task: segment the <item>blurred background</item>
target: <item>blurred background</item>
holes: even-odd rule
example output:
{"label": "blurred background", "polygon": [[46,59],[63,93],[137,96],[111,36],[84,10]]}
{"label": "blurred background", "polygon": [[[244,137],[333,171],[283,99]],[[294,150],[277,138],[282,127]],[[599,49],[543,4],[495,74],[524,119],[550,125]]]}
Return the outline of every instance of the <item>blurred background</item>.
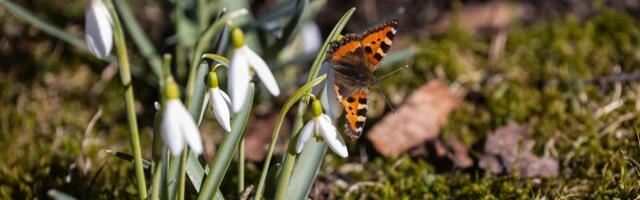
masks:
{"label": "blurred background", "polygon": [[[282,52],[267,58],[284,93],[273,99],[261,89],[246,131],[247,184],[256,182],[279,109],[286,99],[302,82],[320,46],[340,17],[351,7],[358,8],[342,33],[360,33],[387,18],[397,17],[400,21],[398,34],[377,75],[381,76],[405,65],[410,67],[382,80],[378,89],[371,88],[369,111],[364,136],[356,142],[348,141],[350,157],[344,160],[328,152],[311,194],[311,199],[385,199],[401,197],[407,199],[563,199],[604,198],[637,199],[640,192],[640,137],[638,132],[640,104],[640,0],[525,0],[521,1],[459,0],[386,0],[364,1],[312,0],[302,25],[294,33]],[[83,48],[55,37],[8,8],[18,6],[40,19],[79,39],[83,39],[85,1],[45,0],[0,0],[0,170],[0,199],[48,199],[47,192],[53,189],[84,199],[131,199],[136,198],[132,163],[108,154],[106,150],[130,152],[124,104],[117,66],[95,58]],[[220,5],[229,5],[229,10],[244,7],[249,9],[252,15],[244,29],[251,32],[250,46],[261,49],[271,36],[277,36],[293,9],[293,0],[256,0],[252,1],[223,1],[210,4],[212,14],[221,11]],[[176,53],[175,1],[142,0],[126,2],[158,53]],[[159,96],[151,68],[140,50],[129,40],[129,51],[134,69],[134,89],[144,157],[151,157],[151,135],[155,110],[153,104]],[[224,133],[208,113],[201,127],[206,149],[204,157],[209,162]],[[221,189],[231,199],[238,199],[235,176],[227,176]],[[194,18],[195,2],[186,0],[184,18]],[[186,69],[177,64],[173,71],[184,86]],[[285,123],[280,146],[275,150],[281,154],[286,146],[288,127]],[[233,162],[229,174],[235,170]]]}

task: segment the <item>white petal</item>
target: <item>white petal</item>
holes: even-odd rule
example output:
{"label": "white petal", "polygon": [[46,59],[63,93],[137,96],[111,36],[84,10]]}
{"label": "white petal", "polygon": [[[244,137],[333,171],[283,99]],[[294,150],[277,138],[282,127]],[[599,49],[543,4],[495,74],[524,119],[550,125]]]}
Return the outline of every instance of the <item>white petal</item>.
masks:
{"label": "white petal", "polygon": [[297,153],[301,153],[305,144],[308,140],[313,134],[314,128],[316,126],[314,122],[314,120],[312,120],[308,122],[301,130],[298,141],[296,145],[296,151]]}
{"label": "white petal", "polygon": [[[335,86],[334,88],[335,82],[334,83],[335,78],[335,74],[334,70],[329,69],[327,73],[327,79],[325,84],[326,94],[327,101],[328,105],[323,105],[323,106],[327,111],[329,114],[331,118],[336,119],[342,114],[342,106],[341,102],[338,101],[338,97],[335,91]],[[330,67],[328,63],[324,63],[322,67]]]}
{"label": "white petal", "polygon": [[210,94],[208,93],[209,92],[205,93],[204,99],[202,101],[201,111],[199,115],[197,124],[201,124],[204,114],[206,110],[206,106],[208,105],[209,99]]}
{"label": "white petal", "polygon": [[95,56],[101,59],[109,55],[113,45],[113,28],[111,24],[111,18],[107,8],[101,1],[94,0],[85,11],[85,38],[89,51]]}
{"label": "white petal", "polygon": [[202,142],[198,128],[193,119],[191,115],[186,108],[182,103],[178,102],[177,108],[174,113],[177,117],[176,118],[177,122],[182,133],[183,138],[195,154],[199,154],[203,151]]}
{"label": "white petal", "polygon": [[316,124],[317,123],[318,123],[320,127],[320,133],[324,136],[325,142],[327,142],[330,148],[339,156],[345,158],[348,156],[348,151],[346,147],[346,145],[343,139],[340,134],[338,134],[337,130],[331,123],[331,122],[326,120],[327,118],[322,117],[324,118],[317,118]]}
{"label": "white petal", "polygon": [[245,45],[240,49],[244,52],[247,57],[249,64],[255,71],[258,76],[272,95],[278,96],[280,92],[279,87],[271,71],[263,59],[261,58]]}
{"label": "white petal", "polygon": [[206,94],[205,92],[205,96],[203,102],[203,107],[208,105],[210,109],[214,110],[213,109],[213,104],[209,104],[209,102],[213,102],[213,97],[212,92],[213,94],[213,90],[211,87]]}
{"label": "white petal", "polygon": [[231,60],[229,72],[228,71],[230,94],[233,108],[233,112],[239,112],[244,104],[246,99],[248,86],[250,81],[249,69],[249,65],[242,51],[235,49]]}
{"label": "white petal", "polygon": [[322,36],[319,28],[318,25],[312,22],[307,24],[303,26],[303,28],[301,32],[303,40],[302,45],[302,49],[303,53],[308,54],[316,52],[321,46],[323,41],[322,40]]}
{"label": "white petal", "polygon": [[220,92],[222,96],[227,104],[229,108],[229,110],[230,110],[234,109],[232,108],[232,104],[230,98],[224,91],[220,90],[222,92]]}
{"label": "white petal", "polygon": [[211,105],[213,105],[213,112],[217,120],[223,128],[225,131],[229,132],[231,131],[230,122],[230,116],[228,104],[226,102],[224,98],[223,93],[219,88],[213,88],[211,94],[212,98],[211,99]]}
{"label": "white petal", "polygon": [[184,146],[184,142],[178,122],[175,118],[180,117],[176,111],[182,104],[177,100],[170,100],[166,102],[163,114],[163,118],[161,126],[162,135],[164,142],[170,150],[174,156],[180,155]]}

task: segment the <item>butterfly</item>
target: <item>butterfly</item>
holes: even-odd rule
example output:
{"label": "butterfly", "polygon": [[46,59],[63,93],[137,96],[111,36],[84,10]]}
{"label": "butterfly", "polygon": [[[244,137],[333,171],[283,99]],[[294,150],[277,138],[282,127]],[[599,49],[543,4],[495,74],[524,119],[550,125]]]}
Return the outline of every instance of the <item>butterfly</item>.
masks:
{"label": "butterfly", "polygon": [[331,43],[330,48],[327,52],[326,60],[333,65],[335,71],[334,86],[337,98],[342,104],[346,112],[345,117],[345,132],[351,140],[356,140],[361,136],[366,118],[367,108],[367,99],[368,91],[367,87],[375,83],[376,79],[373,73],[379,66],[380,63],[390,48],[394,37],[397,31],[398,23],[398,19],[391,19],[370,28],[363,35],[355,34],[347,34],[342,38]]}

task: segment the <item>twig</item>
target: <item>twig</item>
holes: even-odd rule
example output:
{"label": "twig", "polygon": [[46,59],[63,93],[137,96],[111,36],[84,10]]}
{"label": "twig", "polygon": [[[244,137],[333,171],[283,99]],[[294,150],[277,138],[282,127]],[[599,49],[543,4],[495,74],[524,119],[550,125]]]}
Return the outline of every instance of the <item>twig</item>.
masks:
{"label": "twig", "polygon": [[249,196],[253,190],[254,186],[252,185],[247,186],[246,188],[242,194],[240,199],[243,200],[248,200],[249,198]]}
{"label": "twig", "polygon": [[632,72],[630,73],[623,73],[606,76],[603,76],[594,78],[586,79],[584,82],[593,84],[597,83],[601,84],[612,83],[620,82],[633,81],[640,80],[640,72]]}

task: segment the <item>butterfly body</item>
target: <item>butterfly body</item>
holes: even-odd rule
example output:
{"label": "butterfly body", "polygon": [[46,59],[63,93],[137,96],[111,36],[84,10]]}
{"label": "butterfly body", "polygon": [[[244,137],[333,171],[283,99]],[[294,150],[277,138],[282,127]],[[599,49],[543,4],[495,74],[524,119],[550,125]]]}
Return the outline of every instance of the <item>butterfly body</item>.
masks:
{"label": "butterfly body", "polygon": [[373,73],[377,68],[392,44],[392,40],[397,31],[398,19],[392,19],[384,22],[369,29],[363,35],[353,34],[348,34],[339,40],[335,41],[331,43],[330,49],[327,53],[327,60],[332,64],[335,71],[334,86],[337,97],[344,107],[346,114],[345,133],[353,140],[358,139],[362,133],[366,119],[368,86],[372,85],[377,80]]}

